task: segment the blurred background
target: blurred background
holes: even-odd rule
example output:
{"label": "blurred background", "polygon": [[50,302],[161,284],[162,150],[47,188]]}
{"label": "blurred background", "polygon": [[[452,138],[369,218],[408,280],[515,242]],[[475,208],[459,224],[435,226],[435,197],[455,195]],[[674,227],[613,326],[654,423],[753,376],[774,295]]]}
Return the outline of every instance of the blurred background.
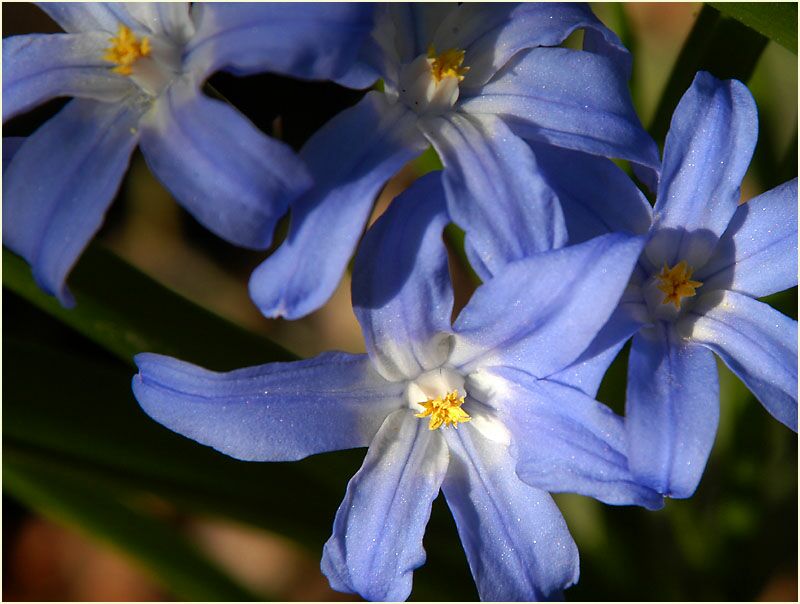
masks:
{"label": "blurred background", "polygon": [[[317,457],[297,464],[247,464],[230,460],[171,434],[142,417],[128,387],[133,370],[90,340],[3,287],[4,481],[14,488],[3,489],[3,600],[94,600],[94,601],[213,599],[206,594],[223,593],[229,578],[243,588],[242,594],[269,600],[356,600],[352,596],[331,591],[319,570],[319,557],[347,479],[360,464],[363,450]],[[581,582],[565,594],[568,600],[797,600],[797,436],[769,416],[741,383],[720,364],[722,415],[716,444],[700,487],[692,500],[670,500],[661,512],[609,507],[584,497],[560,495],[557,498],[581,553]],[[350,276],[323,309],[297,322],[265,320],[247,298],[247,277],[266,254],[240,250],[210,235],[173,201],[150,173],[138,152],[98,239],[99,244],[163,285],[249,331],[263,335],[303,358],[329,349],[364,352],[363,341],[350,305]],[[651,123],[680,51],[703,5],[699,3],[613,4],[592,5],[599,17],[619,34],[634,53],[633,97],[643,123]],[[298,148],[323,122],[359,100],[363,92],[266,75],[237,78],[222,73],[212,77],[210,83],[259,127]],[[797,174],[797,56],[774,42],[767,43],[748,82],[760,109],[760,141],[743,190],[744,201]],[[441,498],[436,503],[425,542],[430,562],[416,573],[413,599],[468,600],[477,598],[454,525]],[[191,584],[201,582],[156,539],[128,547],[151,523],[181,537],[189,556],[199,555],[220,572],[219,592],[192,592]],[[139,434],[148,434],[146,445],[168,470],[181,456],[197,461],[198,488],[190,490],[167,470],[151,481],[139,478],[146,455],[135,453]],[[32,4],[2,4],[3,36],[60,29]],[[621,413],[623,405],[627,350],[609,371],[599,397]],[[5,125],[4,136],[26,136],[63,106],[59,99]],[[373,219],[426,167],[421,161],[409,165],[387,185],[376,205]],[[466,270],[452,262],[458,302],[463,305],[476,285]],[[797,316],[797,289],[782,293],[768,301],[793,318]],[[62,442],[58,459],[43,458],[28,442]],[[99,468],[89,471],[72,462],[91,449],[102,452]],[[219,344],[198,324],[193,335],[198,350],[213,349]],[[102,466],[103,454],[127,456],[121,465],[130,475]],[[62,482],[73,498],[54,498],[47,488]],[[237,366],[237,350],[211,368],[228,369]],[[174,569],[174,584],[152,567]],[[164,559],[143,563],[149,551],[159,550]],[[37,467],[39,484],[19,469]],[[6,467],[8,454],[17,465]]]}

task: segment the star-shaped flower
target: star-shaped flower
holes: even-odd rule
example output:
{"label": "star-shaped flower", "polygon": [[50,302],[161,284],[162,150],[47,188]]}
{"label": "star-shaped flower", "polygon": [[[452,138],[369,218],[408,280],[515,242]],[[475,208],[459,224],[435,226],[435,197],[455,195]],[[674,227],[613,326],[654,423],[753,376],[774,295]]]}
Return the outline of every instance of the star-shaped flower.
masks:
{"label": "star-shaped flower", "polygon": [[[558,247],[566,243],[566,229],[552,181],[574,180],[574,174],[562,165],[543,165],[551,149],[569,151],[569,157],[590,155],[601,171],[614,169],[607,157],[623,158],[652,169],[658,165],[657,147],[641,126],[631,102],[627,84],[631,58],[616,36],[598,21],[587,5],[550,3],[492,4],[477,3],[449,4],[380,4],[372,39],[361,50],[361,60],[342,82],[363,87],[382,77],[383,91],[369,91],[360,103],[336,116],[310,139],[301,151],[317,185],[293,204],[289,234],[278,250],[258,267],[250,279],[250,296],[265,315],[296,319],[320,307],[334,291],[360,237],[378,190],[407,162],[433,144],[443,163],[449,214],[467,233],[466,248],[471,261],[482,278],[506,260]],[[577,29],[584,29],[584,50],[556,47]]]}
{"label": "star-shaped flower", "polygon": [[43,3],[42,8],[68,33],[13,36],[3,40],[3,121],[58,96],[76,97],[25,141],[3,174],[4,243],[30,263],[39,286],[69,305],[73,302],[65,284],[67,274],[100,226],[120,184],[133,151],[138,144],[150,168],[187,210],[214,233],[237,245],[263,249],[271,244],[274,226],[294,199],[312,185],[307,169],[288,146],[263,134],[231,106],[199,92],[207,77],[221,68],[241,75],[267,71],[303,78],[326,79],[339,77],[349,69],[373,21],[369,6],[350,4],[237,4],[183,3]]}
{"label": "star-shaped flower", "polygon": [[[171,429],[240,459],[264,461],[294,460],[325,451],[369,446],[363,465],[350,482],[323,553],[322,568],[335,589],[377,600],[402,600],[410,595],[413,570],[425,562],[422,539],[433,501],[441,488],[453,514],[482,600],[535,600],[554,597],[578,579],[577,549],[558,510],[546,491],[572,491],[613,504],[637,504],[657,509],[663,497],[633,481],[626,464],[623,419],[581,391],[549,378],[581,354],[615,307],[643,245],[642,237],[614,234],[516,262],[479,288],[452,325],[453,297],[441,232],[448,221],[440,172],[424,177],[398,198],[368,233],[356,259],[353,281],[354,309],[366,339],[368,354],[325,353],[313,359],[217,373],[160,355],[139,354],[132,389],[147,414]],[[514,471],[519,463],[528,485]]]}
{"label": "star-shaped flower", "polygon": [[701,71],[676,108],[665,144],[663,166],[648,241],[617,311],[581,359],[558,377],[594,396],[606,369],[628,338],[633,337],[629,361],[626,415],[630,468],[642,484],[675,498],[690,497],[697,488],[713,444],[719,419],[719,392],[715,352],[777,420],[797,431],[797,323],[757,299],[797,285],[797,182],[796,178],[740,205],[740,187],[756,144],[758,123],[755,102],[744,84],[735,80],[721,81]]}

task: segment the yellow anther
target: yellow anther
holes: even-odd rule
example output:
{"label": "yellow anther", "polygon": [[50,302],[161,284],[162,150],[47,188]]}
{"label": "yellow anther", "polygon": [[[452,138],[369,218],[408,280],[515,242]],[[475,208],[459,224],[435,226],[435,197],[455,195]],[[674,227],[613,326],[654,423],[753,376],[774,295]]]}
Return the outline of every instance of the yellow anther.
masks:
{"label": "yellow anther", "polygon": [[454,390],[443,397],[437,397],[420,404],[425,410],[414,417],[423,418],[430,416],[429,430],[435,430],[443,425],[448,426],[471,421],[470,416],[460,407],[464,402],[465,396],[459,396],[458,390]]}
{"label": "yellow anther", "polygon": [[460,82],[464,80],[465,74],[471,69],[467,66],[462,66],[465,54],[465,50],[449,49],[437,55],[433,45],[428,48],[428,58],[433,60],[431,64],[431,71],[437,83],[448,77],[456,77]]}
{"label": "yellow anther", "polygon": [[132,72],[132,66],[139,58],[149,56],[151,51],[150,41],[148,37],[143,37],[140,41],[127,25],[120,24],[117,36],[109,39],[110,45],[102,59],[112,62],[118,65],[111,71],[124,75],[130,75]]}
{"label": "yellow anther", "polygon": [[665,264],[661,272],[658,276],[660,280],[657,286],[659,290],[665,294],[662,304],[667,304],[671,303],[675,306],[676,310],[680,310],[682,298],[696,296],[696,288],[702,286],[702,282],[690,280],[693,270],[685,261],[682,261],[670,268]]}

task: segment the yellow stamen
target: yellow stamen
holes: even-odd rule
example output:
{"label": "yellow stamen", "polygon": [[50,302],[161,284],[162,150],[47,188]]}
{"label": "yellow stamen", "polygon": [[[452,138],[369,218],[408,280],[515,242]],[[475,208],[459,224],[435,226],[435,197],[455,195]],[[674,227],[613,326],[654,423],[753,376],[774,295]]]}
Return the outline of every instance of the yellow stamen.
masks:
{"label": "yellow stamen", "polygon": [[433,45],[428,48],[428,58],[433,60],[431,67],[432,74],[437,82],[437,83],[448,77],[456,77],[460,82],[464,80],[465,74],[471,69],[467,66],[462,66],[465,54],[465,50],[449,49],[437,55]]}
{"label": "yellow stamen", "polygon": [[662,304],[667,304],[671,303],[675,306],[676,310],[680,310],[681,304],[681,300],[686,297],[691,297],[696,295],[695,289],[702,286],[702,282],[690,280],[693,270],[685,261],[682,261],[670,268],[665,264],[661,272],[658,276],[660,281],[657,286],[659,290],[665,294]]}
{"label": "yellow stamen", "polygon": [[139,58],[149,56],[151,51],[150,41],[148,37],[143,37],[140,42],[135,35],[126,25],[120,24],[117,36],[109,39],[111,45],[103,56],[103,59],[111,62],[117,65],[112,71],[123,75],[130,75],[132,72],[132,66]]}
{"label": "yellow stamen", "polygon": [[455,427],[459,423],[469,422],[471,418],[461,407],[465,400],[465,396],[459,396],[458,390],[454,390],[443,397],[437,397],[420,404],[425,410],[414,417],[423,418],[430,416],[429,430],[436,430],[444,424],[446,426],[454,425]]}

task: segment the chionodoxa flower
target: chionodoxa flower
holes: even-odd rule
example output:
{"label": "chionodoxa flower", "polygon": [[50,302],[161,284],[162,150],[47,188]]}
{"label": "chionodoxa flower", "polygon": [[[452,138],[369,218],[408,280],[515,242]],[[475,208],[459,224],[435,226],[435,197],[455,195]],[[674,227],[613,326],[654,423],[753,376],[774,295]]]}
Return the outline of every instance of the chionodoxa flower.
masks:
{"label": "chionodoxa flower", "polygon": [[797,323],[758,299],[797,285],[797,178],[740,204],[740,187],[756,144],[758,124],[756,105],[746,86],[735,80],[721,81],[701,71],[676,108],[665,143],[662,173],[646,245],[619,306],[578,365],[582,367],[582,389],[593,396],[607,367],[627,339],[633,336],[629,361],[625,418],[631,471],[641,483],[670,497],[683,498],[693,495],[701,478],[715,438],[719,417],[719,386],[714,352],[736,374],[775,418],[793,430],[797,431]]}
{"label": "chionodoxa flower", "polygon": [[57,96],[76,97],[21,144],[3,173],[4,244],[30,262],[37,284],[69,306],[74,302],[65,284],[66,276],[99,227],[126,171],[132,151],[139,145],[148,166],[184,207],[208,229],[236,245],[263,249],[270,245],[275,224],[295,198],[312,185],[307,169],[288,146],[263,134],[232,106],[200,93],[206,78],[221,68],[240,75],[266,71],[303,78],[326,79],[342,76],[349,68],[373,21],[369,7],[353,4],[278,4],[144,3],[44,3],[40,6],[68,33],[12,36],[3,40],[3,122]]}
{"label": "chionodoxa flower", "polygon": [[[300,152],[312,174],[316,185],[293,204],[287,240],[252,273],[249,294],[264,315],[297,319],[320,307],[332,294],[359,239],[378,191],[404,164],[432,145],[442,159],[449,214],[466,233],[466,247],[471,263],[482,277],[496,269],[501,259],[518,258],[565,245],[567,234],[554,186],[575,179],[575,171],[614,156],[653,169],[658,165],[657,146],[642,128],[631,102],[627,82],[630,72],[630,56],[617,37],[594,16],[587,5],[572,3],[467,3],[459,4],[392,3],[379,5],[373,37],[362,48],[359,61],[343,83],[364,86],[381,77],[384,91],[370,90],[358,104],[335,117],[312,136]],[[573,150],[572,170],[553,163],[543,164],[551,150]],[[583,50],[556,47],[579,28],[585,32]]]}
{"label": "chionodoxa flower", "polygon": [[[353,281],[354,308],[367,344],[368,354],[325,353],[312,359],[218,373],[161,355],[139,354],[132,390],[145,412],[168,428],[244,461],[291,461],[321,452],[369,446],[363,465],[349,483],[323,554],[322,569],[335,589],[377,600],[402,600],[410,595],[413,570],[425,562],[422,539],[433,501],[441,488],[451,510],[482,600],[532,600],[555,597],[578,579],[578,552],[565,523],[547,491],[571,491],[595,497],[607,503],[661,507],[664,498],[634,481],[628,471],[622,418],[580,390],[560,382],[558,377],[588,345],[617,303],[643,245],[642,237],[614,234],[512,263],[477,291],[452,325],[453,294],[441,236],[447,216],[440,172],[424,177],[396,200],[367,235],[356,259]],[[524,471],[525,483],[516,474],[517,464]]]}

